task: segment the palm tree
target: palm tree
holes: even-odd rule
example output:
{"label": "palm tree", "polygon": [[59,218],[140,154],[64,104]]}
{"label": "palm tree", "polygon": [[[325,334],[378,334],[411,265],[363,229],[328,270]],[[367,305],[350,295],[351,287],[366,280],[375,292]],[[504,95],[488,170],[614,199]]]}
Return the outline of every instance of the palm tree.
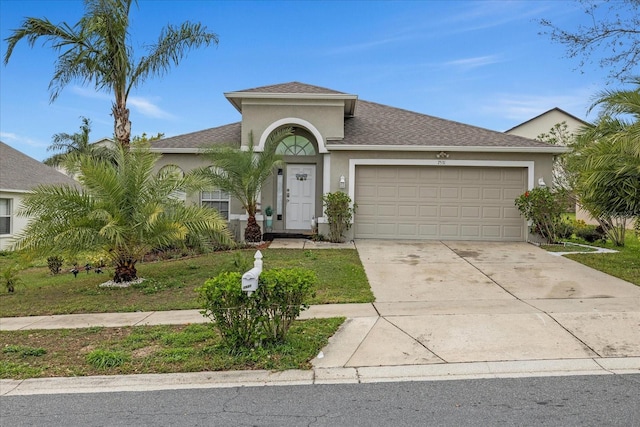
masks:
{"label": "palm tree", "polygon": [[115,99],[112,105],[112,113],[114,120],[114,135],[117,142],[124,146],[130,145],[131,125],[127,100],[132,88],[141,85],[147,78],[168,72],[172,65],[177,65],[189,49],[218,43],[217,34],[209,33],[202,24],[186,22],[177,27],[169,25],[162,30],[156,44],[150,47],[144,56],[136,58],[129,39],[129,11],[133,0],[85,0],[85,14],[73,27],[65,22],[55,25],[45,18],[26,17],[20,28],[13,30],[12,35],[7,38],[7,49],[3,62],[7,64],[17,43],[25,37],[31,48],[41,38],[50,43],[53,49],[62,52],[57,60],[54,75],[49,85],[52,103],[70,81],[78,81],[83,84],[92,83],[96,89],[114,94]]}
{"label": "palm tree", "polygon": [[602,92],[592,107],[602,106],[601,115],[594,126],[586,128],[579,136],[568,164],[576,173],[576,189],[580,202],[600,223],[617,246],[623,246],[627,218],[640,218],[640,78],[635,90],[614,90]]}
{"label": "palm tree", "polygon": [[186,206],[183,202],[172,197],[176,190],[203,188],[206,183],[194,177],[184,177],[164,167],[160,174],[154,173],[154,166],[159,155],[150,152],[148,145],[143,146],[133,145],[131,152],[120,145],[116,150],[115,163],[83,155],[80,160],[78,180],[83,187],[44,185],[36,187],[33,192],[25,196],[19,214],[35,217],[17,239],[16,249],[27,249],[37,256],[60,252],[73,256],[80,251],[102,251],[115,265],[114,282],[128,282],[137,278],[136,263],[153,248],[163,247],[181,242],[188,235],[199,235],[207,233],[220,242],[226,244],[232,243],[225,221],[216,211],[198,206]]}
{"label": "palm tree", "polygon": [[85,117],[81,117],[82,123],[80,127],[80,132],[72,134],[66,133],[58,133],[53,136],[52,143],[47,149],[49,151],[62,151],[42,161],[49,166],[55,166],[64,165],[67,170],[74,170],[74,164],[78,156],[89,155],[106,160],[112,160],[114,155],[113,150],[109,147],[89,143],[89,135],[91,131],[91,120]]}
{"label": "palm tree", "polygon": [[282,163],[282,157],[276,153],[277,145],[285,138],[293,134],[292,128],[281,128],[270,135],[266,142],[262,152],[255,152],[252,135],[246,150],[225,146],[213,146],[207,149],[204,155],[211,163],[210,167],[197,169],[192,172],[196,176],[210,180],[211,185],[227,192],[241,202],[248,215],[247,225],[245,231],[245,241],[250,242],[259,242],[262,237],[261,229],[255,218],[257,212],[258,198],[262,186],[271,175],[274,169]]}

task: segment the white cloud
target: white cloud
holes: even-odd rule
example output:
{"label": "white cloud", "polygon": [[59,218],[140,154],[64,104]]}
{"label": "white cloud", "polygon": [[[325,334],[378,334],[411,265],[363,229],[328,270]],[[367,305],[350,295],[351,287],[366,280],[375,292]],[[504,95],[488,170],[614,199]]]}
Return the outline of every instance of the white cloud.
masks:
{"label": "white cloud", "polygon": [[[509,94],[501,93],[487,98],[487,103],[478,106],[481,111],[488,115],[498,116],[515,121],[523,121],[528,120],[553,108],[557,107],[562,109],[581,118],[586,118],[586,112],[591,103],[591,98],[594,92],[592,88],[584,88],[561,94]],[[594,116],[593,112],[589,117]]]}
{"label": "white cloud", "polygon": [[40,148],[48,147],[48,144],[32,139],[28,137],[8,132],[0,132],[0,139],[11,143],[12,146],[17,146],[15,145],[23,144],[31,147]]}
{"label": "white cloud", "polygon": [[459,59],[446,62],[442,65],[456,67],[466,71],[485,66],[505,61],[497,55],[488,55],[484,56],[465,58]]}
{"label": "white cloud", "polygon": [[93,89],[81,86],[72,86],[71,91],[77,95],[87,98],[97,99],[102,100],[111,100],[111,96],[108,94],[103,92],[99,92]]}
{"label": "white cloud", "polygon": [[147,117],[165,119],[172,119],[175,117],[173,115],[163,110],[159,107],[146,98],[138,97],[130,97],[128,100],[128,104],[132,107],[136,109],[139,113]]}

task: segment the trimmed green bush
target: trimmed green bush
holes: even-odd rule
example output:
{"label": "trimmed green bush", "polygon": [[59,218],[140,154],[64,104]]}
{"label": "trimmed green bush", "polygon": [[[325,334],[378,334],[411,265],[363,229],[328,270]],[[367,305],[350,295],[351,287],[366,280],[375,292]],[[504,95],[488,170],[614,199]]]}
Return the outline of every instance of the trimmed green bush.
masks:
{"label": "trimmed green bush", "polygon": [[313,296],[313,288],[317,280],[315,272],[297,267],[292,269],[273,269],[263,271],[260,277],[260,287],[250,296],[241,290],[241,274],[236,272],[225,272],[205,282],[203,286],[197,289],[204,306],[203,315],[212,319],[214,325],[220,333],[225,344],[234,349],[282,343],[292,323],[307,306],[304,302]]}

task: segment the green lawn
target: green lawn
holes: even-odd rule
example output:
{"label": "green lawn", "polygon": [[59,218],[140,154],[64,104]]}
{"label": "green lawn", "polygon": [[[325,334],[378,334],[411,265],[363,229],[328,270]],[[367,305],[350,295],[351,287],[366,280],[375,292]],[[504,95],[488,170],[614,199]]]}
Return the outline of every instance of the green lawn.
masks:
{"label": "green lawn", "polygon": [[285,343],[278,345],[231,351],[220,344],[220,338],[215,329],[209,324],[107,328],[98,327],[68,330],[0,331],[0,378],[16,379],[46,377],[187,372],[258,369],[277,370],[311,368],[310,362],[327,343],[329,338],[343,322],[344,318],[297,321],[291,327]]}
{"label": "green lawn", "polygon": [[625,247],[616,247],[609,242],[605,243],[594,243],[589,245],[605,247],[619,251],[618,253],[610,254],[573,254],[565,255],[566,257],[611,275],[635,284],[640,286],[640,240],[631,230],[626,232]]}
{"label": "green lawn", "polygon": [[[234,269],[239,255],[252,266],[254,250],[218,252],[196,257],[138,264],[139,275],[146,279],[143,283],[127,288],[100,288],[99,284],[110,279],[114,269],[107,269],[105,274],[86,273],[82,271],[76,278],[69,272],[70,266],[66,264],[64,272],[53,276],[46,266],[34,266],[19,272],[21,283],[12,295],[0,289],[0,317],[81,313],[150,311],[201,308],[194,289],[202,285],[204,281],[226,270]],[[279,267],[301,267],[314,270],[318,277],[316,295],[309,303],[314,304],[335,303],[372,302],[374,298],[356,250],[344,249],[303,250],[291,249],[267,249],[262,250],[265,269]],[[0,256],[0,271],[17,262],[15,255]]]}

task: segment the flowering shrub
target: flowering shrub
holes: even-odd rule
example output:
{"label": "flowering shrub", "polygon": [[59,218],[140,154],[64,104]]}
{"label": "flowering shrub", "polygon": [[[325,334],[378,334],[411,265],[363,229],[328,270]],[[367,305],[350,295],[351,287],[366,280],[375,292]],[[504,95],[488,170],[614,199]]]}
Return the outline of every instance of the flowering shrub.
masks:
{"label": "flowering shrub", "polygon": [[563,205],[564,195],[562,191],[553,191],[546,187],[538,187],[524,193],[515,200],[515,205],[526,219],[532,222],[532,231],[538,233],[546,240],[551,243],[556,242],[558,238],[558,234],[562,223]]}

